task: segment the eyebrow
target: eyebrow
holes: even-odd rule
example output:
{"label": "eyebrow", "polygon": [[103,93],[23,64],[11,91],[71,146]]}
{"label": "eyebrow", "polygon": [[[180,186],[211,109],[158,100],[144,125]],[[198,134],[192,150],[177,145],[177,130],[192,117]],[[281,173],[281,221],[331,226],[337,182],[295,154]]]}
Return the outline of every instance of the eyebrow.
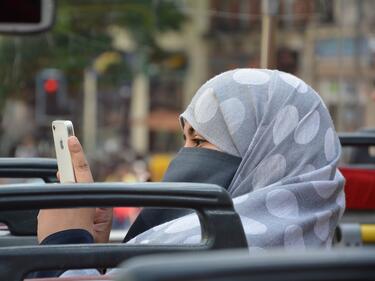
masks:
{"label": "eyebrow", "polygon": [[188,133],[190,136],[195,134],[196,131],[195,130],[193,127],[191,127],[188,129]]}
{"label": "eyebrow", "polygon": [[[190,126],[190,128],[188,130],[188,135],[191,136],[195,135],[196,133],[195,129],[194,128]],[[186,136],[184,132],[183,131],[183,136],[184,140],[186,140]]]}

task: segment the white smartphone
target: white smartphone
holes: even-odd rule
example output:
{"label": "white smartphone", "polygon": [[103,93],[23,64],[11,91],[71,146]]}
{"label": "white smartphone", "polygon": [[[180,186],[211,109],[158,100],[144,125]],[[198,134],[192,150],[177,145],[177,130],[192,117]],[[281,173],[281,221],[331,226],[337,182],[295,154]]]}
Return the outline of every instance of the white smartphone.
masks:
{"label": "white smartphone", "polygon": [[55,147],[56,156],[58,167],[60,179],[61,183],[75,182],[75,177],[70,152],[68,148],[68,139],[70,136],[74,136],[74,131],[72,122],[68,120],[57,120],[52,122],[52,129]]}

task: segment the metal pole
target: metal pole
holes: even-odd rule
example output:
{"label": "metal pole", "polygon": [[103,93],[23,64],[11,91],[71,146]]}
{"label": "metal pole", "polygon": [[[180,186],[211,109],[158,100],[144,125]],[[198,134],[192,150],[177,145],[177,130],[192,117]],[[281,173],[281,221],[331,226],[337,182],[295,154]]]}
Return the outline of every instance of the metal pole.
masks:
{"label": "metal pole", "polygon": [[260,62],[262,68],[275,68],[275,43],[276,25],[277,21],[276,16],[278,10],[279,2],[278,0],[262,0],[262,23],[261,46],[261,64]]}
{"label": "metal pole", "polygon": [[149,110],[149,78],[143,72],[139,72],[135,77],[133,81],[130,114],[130,118],[132,123],[131,130],[131,141],[132,147],[136,153],[143,155],[147,153],[149,149],[149,130],[148,126],[147,121]]}
{"label": "metal pole", "polygon": [[84,95],[83,118],[83,144],[86,151],[88,155],[94,155],[96,147],[97,117],[97,75],[95,71],[91,68],[87,68],[84,72]]}
{"label": "metal pole", "polygon": [[[343,85],[345,82],[345,80],[343,76],[343,69],[344,71],[343,62],[343,46],[342,41],[344,29],[343,22],[339,23],[339,33],[338,33],[336,38],[335,38],[338,42],[337,46],[338,50],[337,49],[338,57],[338,90],[337,113],[337,120],[336,129],[339,131],[345,131],[344,129],[345,125],[344,118],[344,110],[345,102],[344,98],[343,93],[344,88]],[[343,2],[344,1],[338,1],[338,8],[340,15],[344,11]]]}

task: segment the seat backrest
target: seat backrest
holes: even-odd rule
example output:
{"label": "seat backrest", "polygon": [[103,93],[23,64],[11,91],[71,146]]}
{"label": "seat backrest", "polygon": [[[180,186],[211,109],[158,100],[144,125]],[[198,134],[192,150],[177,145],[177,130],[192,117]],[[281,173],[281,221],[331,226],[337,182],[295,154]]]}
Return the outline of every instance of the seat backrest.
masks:
{"label": "seat backrest", "polygon": [[[57,174],[57,163],[55,159],[43,158],[0,158],[0,178],[38,178],[43,180],[44,182],[49,183],[57,182],[56,172]],[[0,213],[0,223],[4,223],[6,224],[11,235],[24,236],[35,236],[36,234],[36,222],[37,210],[29,210],[23,211],[13,210],[15,211],[3,212]],[[26,239],[19,238],[14,240],[7,236],[0,236],[0,246],[12,245],[12,243],[25,244],[34,240],[29,237],[24,238]]]}
{"label": "seat backrest", "polygon": [[[195,209],[201,222],[202,243],[195,245],[137,245],[115,244],[29,246],[0,248],[0,280],[19,281],[27,273],[32,271],[70,269],[95,268],[111,268],[116,266],[122,261],[135,256],[156,253],[167,253],[201,251],[235,248],[247,248],[247,244],[241,221],[234,209],[230,195],[221,187],[214,185],[187,183],[146,183],[140,184],[106,183],[93,183],[89,184],[45,184],[41,186],[24,187],[4,186],[0,189],[0,211],[5,210],[44,208],[116,206],[127,206],[136,207],[140,206]],[[228,228],[231,232],[228,236]]]}
{"label": "seat backrest", "polygon": [[113,276],[103,275],[101,276],[84,276],[66,277],[47,278],[40,278],[24,279],[24,281],[89,281],[108,280],[113,280]]}
{"label": "seat backrest", "polygon": [[[370,148],[371,146],[375,146],[375,142],[373,144],[365,146],[355,147],[353,148],[351,153],[350,162],[352,164],[365,164],[363,163],[370,164],[375,164],[375,156],[374,156],[370,154]],[[375,135],[375,129],[363,129],[359,131],[361,132],[359,133],[367,134],[371,134]]]}
{"label": "seat backrest", "polygon": [[340,167],[340,171],[341,171],[346,180],[345,188],[346,204],[346,208],[350,210],[375,210],[375,167],[362,168],[362,167],[349,166],[347,167]]}
{"label": "seat backrest", "polygon": [[[346,206],[347,210],[371,210],[375,209],[375,166],[368,163],[367,158],[361,160],[362,163],[339,168],[346,179],[345,191],[346,197]],[[375,130],[365,130],[354,133],[340,133],[339,138],[342,146],[348,147],[354,147],[360,151],[368,153],[368,148],[371,146],[375,146]],[[354,162],[358,163],[359,159]]]}
{"label": "seat backrest", "polygon": [[346,281],[375,280],[375,251],[366,250],[353,250],[329,251],[321,250],[312,252],[268,252],[252,254],[244,251],[219,251],[199,254],[173,255],[161,255],[135,258],[123,264],[120,270],[116,272],[116,281],[170,281],[175,280],[204,281],[241,281],[245,280],[258,281],[299,281],[303,280],[314,281]]}
{"label": "seat backrest", "polygon": [[55,159],[45,158],[0,158],[0,178],[39,178],[48,183],[57,182],[56,171],[57,173],[57,163]]}

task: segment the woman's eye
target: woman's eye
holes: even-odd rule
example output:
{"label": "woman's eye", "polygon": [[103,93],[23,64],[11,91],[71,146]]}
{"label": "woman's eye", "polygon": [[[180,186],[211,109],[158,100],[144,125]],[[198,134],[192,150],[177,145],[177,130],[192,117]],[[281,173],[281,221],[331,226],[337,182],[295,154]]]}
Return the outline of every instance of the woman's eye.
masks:
{"label": "woman's eye", "polygon": [[193,140],[196,146],[199,146],[206,142],[206,140],[202,139],[195,139]]}

